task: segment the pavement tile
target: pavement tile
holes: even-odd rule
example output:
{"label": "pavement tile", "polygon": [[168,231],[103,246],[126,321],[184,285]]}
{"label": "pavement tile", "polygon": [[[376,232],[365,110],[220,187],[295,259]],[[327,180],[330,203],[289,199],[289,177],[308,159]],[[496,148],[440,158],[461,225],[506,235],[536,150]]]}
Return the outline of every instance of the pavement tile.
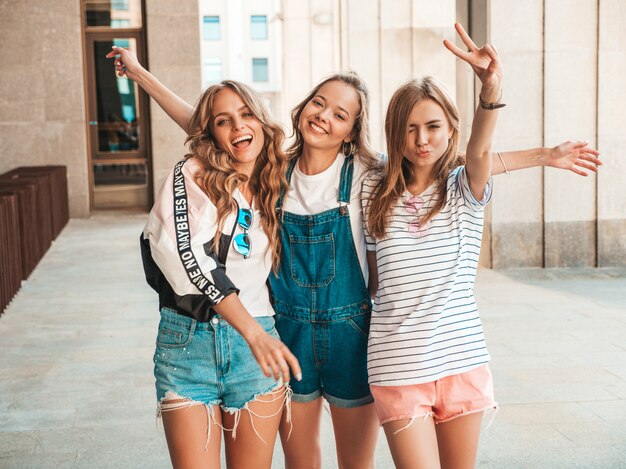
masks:
{"label": "pavement tile", "polygon": [[[0,467],[21,468],[167,468],[170,464],[162,428],[156,426],[152,355],[158,319],[158,300],[144,279],[136,240],[147,215],[96,214],[89,219],[71,221],[0,319]],[[626,468],[626,339],[626,269],[538,269],[498,272],[480,268],[475,288],[492,360],[495,390],[500,409],[491,427],[483,431],[478,468]],[[324,412],[322,424],[323,469],[338,467],[330,417]],[[394,467],[384,435],[380,432],[375,466],[379,469]],[[276,443],[274,468],[284,467],[281,446]]]}
{"label": "pavement tile", "polygon": [[[557,403],[521,404],[514,404],[502,405],[498,411],[496,418],[499,423],[514,425],[524,425],[562,423],[580,423],[600,420],[599,416],[587,408],[584,403],[575,402],[567,403],[555,402]],[[595,402],[590,404],[595,406]]]}
{"label": "pavement tile", "polygon": [[[626,402],[622,398],[610,401],[588,402],[579,403],[584,407],[588,409],[605,421],[621,421],[626,424]],[[626,442],[626,425],[622,428],[625,432],[624,437]]]}

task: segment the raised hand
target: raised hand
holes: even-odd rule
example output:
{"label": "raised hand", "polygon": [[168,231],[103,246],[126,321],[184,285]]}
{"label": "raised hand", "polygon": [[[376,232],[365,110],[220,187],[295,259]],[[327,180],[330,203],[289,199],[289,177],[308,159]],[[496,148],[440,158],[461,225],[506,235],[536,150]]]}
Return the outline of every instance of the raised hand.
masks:
{"label": "raised hand", "polygon": [[[464,51],[448,40],[444,40],[445,47],[462,60],[468,63],[487,91],[497,94],[494,101],[499,98],[500,88],[502,82],[503,72],[502,64],[499,58],[497,51],[494,46],[487,44],[480,48],[475,44],[461,25],[456,23],[455,28],[460,38],[470,51]],[[491,96],[482,96],[487,101],[492,101]]]}
{"label": "raised hand", "polygon": [[123,47],[113,46],[111,51],[105,56],[108,58],[115,58],[114,63],[116,72],[119,77],[125,76],[134,81],[137,81],[138,75],[143,69],[142,65],[140,64],[134,51]]}
{"label": "raised hand", "polygon": [[588,176],[589,173],[582,169],[596,173],[598,166],[602,165],[601,160],[597,158],[600,152],[589,147],[587,142],[579,141],[566,141],[554,147],[549,150],[549,157],[548,166],[571,171],[581,176]]}

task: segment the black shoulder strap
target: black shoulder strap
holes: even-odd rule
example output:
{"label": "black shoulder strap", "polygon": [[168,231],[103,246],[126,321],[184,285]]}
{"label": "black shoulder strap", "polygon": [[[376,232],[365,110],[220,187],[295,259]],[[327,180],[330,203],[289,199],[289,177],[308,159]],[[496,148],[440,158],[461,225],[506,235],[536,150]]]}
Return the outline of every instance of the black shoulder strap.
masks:
{"label": "black shoulder strap", "polygon": [[191,248],[191,237],[189,225],[188,200],[182,168],[186,160],[181,160],[176,165],[174,171],[173,186],[175,225],[175,229],[177,249],[180,259],[191,283],[196,286],[200,292],[204,294],[217,304],[222,300],[224,296],[202,272]]}

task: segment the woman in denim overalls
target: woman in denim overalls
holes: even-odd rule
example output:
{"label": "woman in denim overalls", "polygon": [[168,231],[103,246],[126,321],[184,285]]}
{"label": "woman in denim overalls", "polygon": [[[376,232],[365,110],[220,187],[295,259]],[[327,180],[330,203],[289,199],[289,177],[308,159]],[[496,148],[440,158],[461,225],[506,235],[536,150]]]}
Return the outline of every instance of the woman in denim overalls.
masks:
{"label": "woman in denim overalls", "polygon": [[281,236],[282,252],[278,275],[270,275],[270,283],[276,315],[276,326],[283,341],[298,358],[303,372],[303,381],[293,383],[292,417],[294,430],[288,439],[290,426],[283,422],[281,434],[287,467],[322,467],[319,437],[323,398],[329,403],[337,446],[337,455],[340,467],[372,468],[378,429],[367,379],[366,351],[371,311],[371,303],[366,283],[365,249],[360,202],[361,182],[366,170],[378,161],[370,148],[367,127],[367,92],[364,84],[356,74],[337,74],[319,84],[293,111],[292,118],[296,141],[288,151],[290,162],[287,173],[289,191],[277,204],[282,216]]}

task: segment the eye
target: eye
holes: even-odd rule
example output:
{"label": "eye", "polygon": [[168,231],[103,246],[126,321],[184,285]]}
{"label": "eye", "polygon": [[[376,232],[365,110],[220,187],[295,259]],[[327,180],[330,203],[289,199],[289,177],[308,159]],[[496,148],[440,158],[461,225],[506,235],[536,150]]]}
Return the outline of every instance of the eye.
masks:
{"label": "eye", "polygon": [[317,106],[320,107],[322,106],[322,104],[320,100],[314,98],[314,99],[311,100],[312,103]]}
{"label": "eye", "polygon": [[428,127],[431,129],[436,129],[440,128],[440,125],[436,124],[432,124]]}
{"label": "eye", "polygon": [[248,111],[247,111],[242,114],[242,117],[247,118],[253,118],[254,116],[252,112]]}
{"label": "eye", "polygon": [[217,126],[220,127],[221,127],[227,124],[230,121],[227,119],[218,119],[216,123]]}
{"label": "eye", "polygon": [[345,121],[346,120],[345,116],[344,116],[341,114],[336,114],[336,118],[342,121]]}

